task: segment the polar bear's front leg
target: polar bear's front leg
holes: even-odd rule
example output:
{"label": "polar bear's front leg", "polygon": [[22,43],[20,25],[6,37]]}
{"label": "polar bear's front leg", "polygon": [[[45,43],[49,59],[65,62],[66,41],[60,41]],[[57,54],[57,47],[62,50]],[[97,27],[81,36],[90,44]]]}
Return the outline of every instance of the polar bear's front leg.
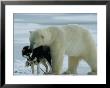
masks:
{"label": "polar bear's front leg", "polygon": [[62,48],[56,47],[51,50],[52,62],[52,73],[56,75],[63,73],[62,72],[63,63],[64,57],[64,49]]}
{"label": "polar bear's front leg", "polygon": [[53,74],[57,74],[55,75],[61,74],[62,69],[63,65],[63,58],[64,58],[63,54],[58,53],[56,54],[55,55],[55,56],[52,60],[52,70]]}

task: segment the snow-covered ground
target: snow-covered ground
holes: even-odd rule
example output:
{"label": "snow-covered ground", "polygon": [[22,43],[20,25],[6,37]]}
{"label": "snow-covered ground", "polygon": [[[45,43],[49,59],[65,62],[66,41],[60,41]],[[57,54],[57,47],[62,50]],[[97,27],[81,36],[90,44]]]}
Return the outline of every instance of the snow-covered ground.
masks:
{"label": "snow-covered ground", "polygon": [[[14,70],[14,75],[32,75],[31,67],[25,67],[25,64],[24,64],[26,60],[21,60],[23,61],[17,60],[15,61]],[[78,67],[77,71],[78,75],[85,75],[92,70],[90,68],[89,66],[85,61],[81,60],[78,66]],[[68,60],[67,56],[65,56],[64,61],[63,68],[63,72],[65,72],[66,71],[68,66],[67,65]],[[40,63],[40,67],[45,71],[45,67],[41,64]],[[35,64],[35,75],[37,75],[37,67]],[[40,69],[40,74],[43,75],[43,71],[41,70]]]}
{"label": "snow-covered ground", "polygon": [[[21,52],[23,47],[27,45],[29,45],[29,31],[35,30],[35,29],[47,27],[51,25],[55,25],[59,26],[69,24],[79,24],[89,29],[92,34],[95,41],[97,41],[97,14],[87,14],[83,13],[85,14],[14,14],[14,75],[32,75],[31,68],[29,67],[25,67],[25,64],[26,60],[23,56],[22,58]],[[91,70],[91,69],[85,61],[81,60],[79,63],[77,70],[77,73],[80,75],[86,75],[88,71],[89,73]],[[63,68],[63,72],[67,70],[68,66],[67,67],[68,59],[68,58],[65,54]],[[42,64],[41,66],[40,64],[41,68],[45,70],[45,68]],[[37,69],[35,65],[36,74],[37,76]],[[40,74],[43,74],[42,70],[41,72],[40,70]]]}

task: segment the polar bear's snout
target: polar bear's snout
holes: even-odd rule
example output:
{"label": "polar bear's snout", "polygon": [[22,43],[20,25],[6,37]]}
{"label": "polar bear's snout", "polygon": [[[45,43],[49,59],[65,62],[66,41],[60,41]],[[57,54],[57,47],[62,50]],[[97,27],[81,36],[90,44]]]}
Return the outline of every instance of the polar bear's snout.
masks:
{"label": "polar bear's snout", "polygon": [[43,46],[43,44],[39,43],[30,42],[30,47],[32,50],[41,46]]}
{"label": "polar bear's snout", "polygon": [[34,42],[30,42],[30,49],[34,49],[35,42],[34,44]]}
{"label": "polar bear's snout", "polygon": [[33,44],[30,44],[30,49],[33,49]]}

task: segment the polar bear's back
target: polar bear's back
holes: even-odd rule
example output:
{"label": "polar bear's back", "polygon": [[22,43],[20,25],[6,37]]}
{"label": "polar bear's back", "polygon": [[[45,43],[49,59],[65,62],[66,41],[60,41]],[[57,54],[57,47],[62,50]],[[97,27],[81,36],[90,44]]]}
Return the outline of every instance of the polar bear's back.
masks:
{"label": "polar bear's back", "polygon": [[[67,25],[63,27],[63,28],[65,32],[65,40],[66,54],[70,55],[69,56],[73,55],[80,56],[78,55],[85,51],[86,47],[88,42],[91,42],[89,41],[85,41],[87,40],[86,37],[88,37],[88,35],[90,35],[90,34],[90,32],[86,29],[80,26],[75,24],[76,25]],[[90,41],[91,39],[91,36],[90,36],[89,37]]]}
{"label": "polar bear's back", "polygon": [[[65,37],[68,39],[76,40],[77,39],[81,37],[82,37],[82,35],[85,30],[85,29],[78,25],[66,25],[61,29],[64,29],[65,33]],[[77,35],[78,35],[78,36],[77,37]]]}

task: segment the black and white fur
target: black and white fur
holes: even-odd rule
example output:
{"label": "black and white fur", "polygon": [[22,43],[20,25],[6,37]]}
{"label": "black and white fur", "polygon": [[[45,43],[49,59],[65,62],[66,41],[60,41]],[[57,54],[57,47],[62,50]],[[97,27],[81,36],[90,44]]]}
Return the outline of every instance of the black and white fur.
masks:
{"label": "black and white fur", "polygon": [[34,65],[39,65],[37,64],[41,63],[46,67],[46,71],[47,73],[49,68],[48,67],[49,64],[50,70],[49,72],[51,72],[51,59],[50,48],[47,46],[41,46],[32,50],[29,46],[25,46],[24,48],[23,46],[22,52],[22,56],[26,58],[27,58],[26,65],[27,66],[31,66],[33,75],[34,73]]}

